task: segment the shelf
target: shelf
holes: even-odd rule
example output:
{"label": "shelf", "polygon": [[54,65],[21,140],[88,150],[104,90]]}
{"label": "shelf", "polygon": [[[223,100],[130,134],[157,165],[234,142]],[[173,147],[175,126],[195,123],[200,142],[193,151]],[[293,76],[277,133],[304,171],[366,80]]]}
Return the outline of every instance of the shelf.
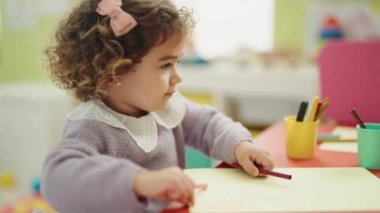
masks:
{"label": "shelf", "polygon": [[[263,125],[269,124],[280,116],[293,112],[301,100],[308,100],[319,93],[318,69],[314,66],[306,66],[291,70],[285,68],[269,69],[242,69],[237,66],[204,66],[202,67],[178,67],[183,80],[179,86],[179,90],[186,93],[210,94],[213,99],[216,107],[230,116],[239,120],[243,120],[248,124],[258,124]],[[262,116],[256,120],[245,113],[252,112],[252,114],[261,115],[264,113],[268,113],[268,117]],[[277,110],[280,114],[277,113],[276,117],[270,116],[273,112],[264,112],[265,109]],[[255,108],[255,105],[260,106]]]}

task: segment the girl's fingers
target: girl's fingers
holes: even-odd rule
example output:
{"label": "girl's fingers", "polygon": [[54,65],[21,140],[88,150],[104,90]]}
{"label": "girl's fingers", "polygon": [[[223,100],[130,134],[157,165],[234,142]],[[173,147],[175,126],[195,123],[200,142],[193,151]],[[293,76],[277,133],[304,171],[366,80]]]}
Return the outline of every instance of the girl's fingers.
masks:
{"label": "girl's fingers", "polygon": [[272,170],[274,166],[274,164],[270,158],[268,157],[270,156],[264,155],[266,156],[262,156],[262,158],[260,164],[265,168]]}
{"label": "girl's fingers", "polygon": [[174,189],[169,191],[168,190],[167,196],[167,200],[178,201],[182,202],[181,200],[182,194],[181,196],[181,191],[178,189]]}
{"label": "girl's fingers", "polygon": [[180,190],[181,196],[179,199],[181,202],[186,204],[188,203],[189,195],[190,197],[190,192],[186,185],[184,180],[180,180],[182,181],[179,181],[177,185],[179,190]]}
{"label": "girl's fingers", "polygon": [[195,198],[194,193],[195,193],[194,191],[195,189],[199,189],[203,191],[207,188],[207,184],[203,183],[199,184],[194,184],[193,182],[193,185],[191,197],[189,197],[189,201],[188,204],[189,206],[193,206],[194,204],[194,196]]}
{"label": "girl's fingers", "polygon": [[254,164],[252,160],[248,158],[245,159],[241,161],[243,162],[239,162],[240,164],[249,175],[250,173],[250,175],[255,177],[259,175],[259,172],[257,168]]}
{"label": "girl's fingers", "polygon": [[198,188],[204,190],[207,188],[207,184],[203,183],[199,184],[196,184],[187,176],[184,173],[176,171],[173,175],[176,176],[171,179],[168,183],[167,187],[164,187],[167,189],[164,196],[166,200],[173,201],[181,202],[181,203],[189,205],[193,205],[194,203],[194,189]]}
{"label": "girl's fingers", "polygon": [[270,152],[266,151],[268,150],[262,150],[264,151],[266,155],[270,156]]}
{"label": "girl's fingers", "polygon": [[177,185],[177,189],[180,191],[181,197],[177,200],[185,204],[192,204],[193,202],[193,194],[194,184],[190,178],[184,175],[184,176],[179,179],[175,184]]}
{"label": "girl's fingers", "polygon": [[187,204],[192,205],[193,203],[193,190],[195,187],[194,183],[193,182],[190,178],[186,177],[183,182],[183,183],[186,188],[186,202]]}
{"label": "girl's fingers", "polygon": [[194,187],[195,188],[201,189],[202,190],[206,190],[208,185],[207,183],[197,183],[199,184],[195,184]]}

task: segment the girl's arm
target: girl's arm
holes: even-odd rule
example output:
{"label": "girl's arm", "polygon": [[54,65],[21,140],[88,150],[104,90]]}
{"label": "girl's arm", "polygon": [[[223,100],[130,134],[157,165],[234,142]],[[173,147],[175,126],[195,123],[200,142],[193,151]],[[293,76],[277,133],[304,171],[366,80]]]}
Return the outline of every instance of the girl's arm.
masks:
{"label": "girl's arm", "polygon": [[82,120],[68,123],[64,132],[64,137],[60,144],[52,151],[45,162],[43,170],[42,192],[44,196],[54,208],[60,212],[73,212],[77,213],[86,212],[141,212],[147,209],[147,198],[164,201],[178,201],[190,205],[193,201],[193,188],[205,187],[203,185],[195,184],[186,176],[180,168],[174,167],[150,171],[144,169],[127,157],[136,158],[133,148],[128,141],[127,135],[123,134],[124,130],[115,129],[101,122]]}
{"label": "girl's arm", "polygon": [[197,104],[187,100],[185,101],[186,109],[185,117],[182,123],[182,126],[184,130],[185,140],[186,144],[199,150],[211,157],[222,160],[225,162],[230,163],[236,162],[234,151],[235,146],[242,141],[253,141],[250,133],[241,123],[235,122],[230,118],[210,106]]}
{"label": "girl's arm", "polygon": [[145,170],[137,164],[125,158],[118,158],[119,155],[128,149],[128,141],[123,132],[98,121],[88,120],[67,121],[64,131],[63,139],[48,156],[43,166],[42,189],[42,194],[55,209],[59,212],[73,212],[77,213],[86,212],[124,212],[128,209],[140,212],[147,207],[147,203],[145,199],[139,199],[133,188],[133,182],[136,174]]}
{"label": "girl's arm", "polygon": [[99,154],[94,148],[79,140],[73,139],[67,139],[60,144],[48,157],[43,167],[42,191],[43,195],[54,208],[59,212],[74,212],[78,213],[85,212],[124,212],[127,210],[134,212],[142,212],[146,207],[146,202],[138,198],[133,189],[133,177],[139,172],[144,171],[144,169],[130,161]]}

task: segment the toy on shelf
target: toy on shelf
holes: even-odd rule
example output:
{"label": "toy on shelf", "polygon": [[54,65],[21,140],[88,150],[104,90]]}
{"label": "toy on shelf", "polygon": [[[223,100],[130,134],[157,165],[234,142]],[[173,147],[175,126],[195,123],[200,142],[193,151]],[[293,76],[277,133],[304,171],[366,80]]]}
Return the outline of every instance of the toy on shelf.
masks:
{"label": "toy on shelf", "polygon": [[0,173],[0,188],[9,188],[15,185],[15,177],[13,173],[9,172],[4,172]]}
{"label": "toy on shelf", "polygon": [[40,196],[37,196],[33,195],[31,196],[25,197],[17,201],[4,206],[5,207],[0,207],[0,213],[27,213],[31,212],[46,213],[58,213],[53,209],[52,209],[46,201]]}
{"label": "toy on shelf", "polygon": [[[21,196],[14,201],[7,203],[0,205],[0,213],[32,213],[30,212],[37,213],[58,213],[51,207],[50,207],[46,200],[42,197],[40,192],[41,180],[37,178],[31,181],[31,188],[32,194],[25,196]],[[0,183],[2,187],[4,185],[9,186],[10,183],[14,184],[14,177],[9,174],[5,175],[2,174],[0,177]]]}
{"label": "toy on shelf", "polygon": [[37,179],[32,180],[31,185],[31,189],[33,193],[33,194],[37,195],[41,195],[41,180],[39,178],[35,178]]}
{"label": "toy on shelf", "polygon": [[319,35],[320,39],[324,42],[325,42],[332,39],[339,39],[343,38],[343,33],[340,21],[339,20],[336,16],[332,15],[328,15],[322,20],[322,24]]}
{"label": "toy on shelf", "polygon": [[317,42],[315,55],[318,56],[321,49],[328,42],[332,40],[342,39],[344,38],[344,34],[342,29],[342,25],[340,21],[337,16],[331,15],[327,15],[327,16],[323,18],[321,24],[318,37],[318,42]]}

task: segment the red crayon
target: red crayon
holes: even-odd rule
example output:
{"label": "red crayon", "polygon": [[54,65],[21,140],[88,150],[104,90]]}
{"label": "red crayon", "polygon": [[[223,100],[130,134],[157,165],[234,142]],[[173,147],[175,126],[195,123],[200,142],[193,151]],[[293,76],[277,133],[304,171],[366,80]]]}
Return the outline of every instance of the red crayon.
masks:
{"label": "red crayon", "polygon": [[[272,176],[286,179],[290,180],[292,177],[292,175],[276,172],[266,169],[261,166],[257,165],[255,165],[258,169],[259,170],[259,174]],[[229,166],[231,166],[235,168],[239,168],[242,169],[242,168],[238,163],[234,163]]]}
{"label": "red crayon", "polygon": [[258,169],[260,174],[273,176],[281,178],[288,179],[290,180],[292,177],[291,175],[277,172],[272,171],[267,169],[261,168],[259,167]]}

